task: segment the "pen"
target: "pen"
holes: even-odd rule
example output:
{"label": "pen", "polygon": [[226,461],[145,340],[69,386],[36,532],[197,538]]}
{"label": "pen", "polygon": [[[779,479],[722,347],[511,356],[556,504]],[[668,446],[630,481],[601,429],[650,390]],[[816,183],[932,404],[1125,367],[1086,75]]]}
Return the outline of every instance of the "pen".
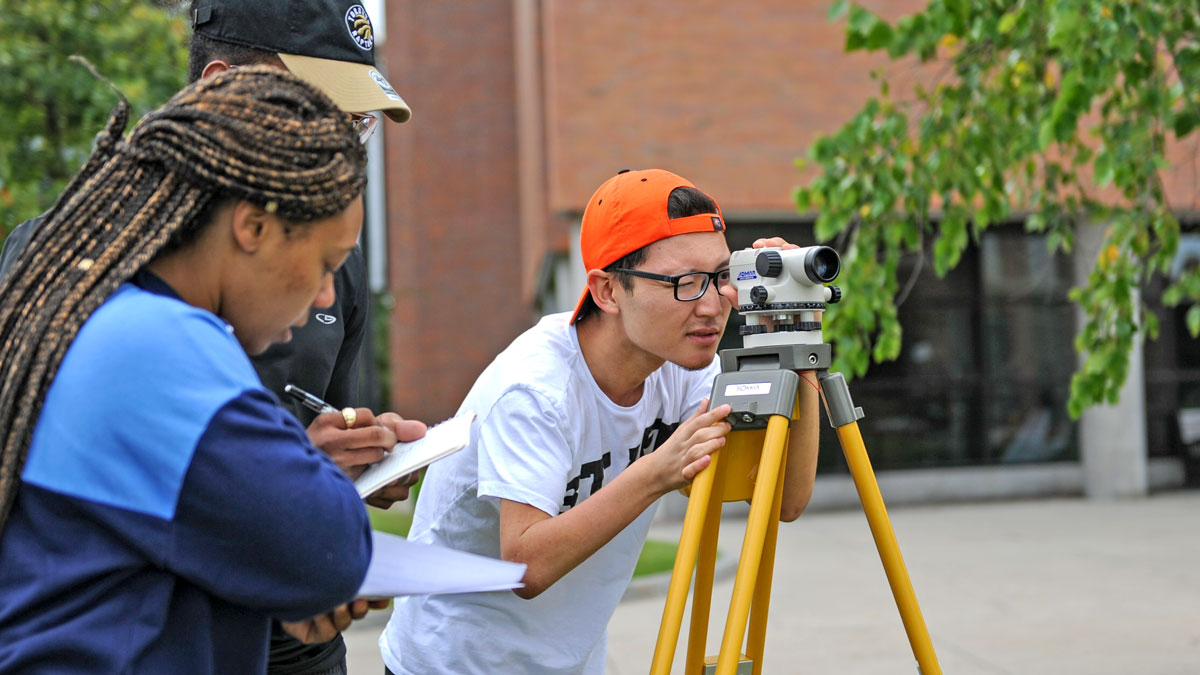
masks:
{"label": "pen", "polygon": [[339,410],[320,398],[292,384],[287,384],[284,389],[285,393],[297,399],[304,406],[318,413],[322,413],[339,412]]}

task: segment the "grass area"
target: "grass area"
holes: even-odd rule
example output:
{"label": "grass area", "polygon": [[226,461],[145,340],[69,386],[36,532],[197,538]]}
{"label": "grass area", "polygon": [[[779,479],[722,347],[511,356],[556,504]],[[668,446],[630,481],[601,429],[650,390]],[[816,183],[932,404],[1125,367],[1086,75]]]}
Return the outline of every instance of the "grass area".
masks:
{"label": "grass area", "polygon": [[636,577],[667,572],[672,570],[676,556],[677,544],[672,542],[648,539],[645,543],[632,576]]}
{"label": "grass area", "polygon": [[394,509],[384,510],[369,506],[367,509],[372,529],[401,536],[407,536],[411,523],[412,515],[401,509]]}
{"label": "grass area", "polygon": [[[669,572],[673,566],[677,547],[675,543],[656,540],[647,540],[635,568],[633,577]],[[406,537],[411,525],[411,515],[403,510],[383,510],[368,506],[369,516],[374,529]]]}

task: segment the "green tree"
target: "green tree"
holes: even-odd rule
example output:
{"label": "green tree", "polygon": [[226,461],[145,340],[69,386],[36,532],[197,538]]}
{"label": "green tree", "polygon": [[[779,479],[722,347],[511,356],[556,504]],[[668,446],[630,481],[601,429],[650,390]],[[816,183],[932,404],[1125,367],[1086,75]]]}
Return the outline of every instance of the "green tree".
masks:
{"label": "green tree", "polygon": [[67,61],[71,55],[82,55],[126,95],[138,116],[161,104],[182,87],[186,79],[186,27],[183,17],[164,8],[164,3],[151,3],[144,0],[0,0],[0,121],[0,239],[19,223],[47,209],[90,152],[93,138],[101,130],[117,99],[112,91],[79,64]]}
{"label": "green tree", "polygon": [[[1099,401],[1115,402],[1126,377],[1137,331],[1157,336],[1156,317],[1141,306],[1137,290],[1168,269],[1178,247],[1180,227],[1165,195],[1166,145],[1189,137],[1200,122],[1200,2],[1143,0],[933,0],[921,11],[891,23],[863,8],[836,1],[828,14],[833,21],[845,19],[846,51],[884,51],[891,60],[915,59],[942,73],[895,98],[884,70],[876,71],[880,91],[840,131],[816,139],[807,156],[819,171],[795,196],[800,211],[817,213],[816,236],[824,242],[838,236],[843,243],[845,300],[831,311],[827,331],[838,347],[838,369],[861,376],[870,363],[897,358],[902,337],[894,302],[902,283],[897,274],[902,255],[921,256],[929,244],[934,272],[941,276],[956,265],[965,249],[991,224],[1022,217],[1028,231],[1045,234],[1052,251],[1070,252],[1080,227],[1103,227],[1104,245],[1086,283],[1070,292],[1085,318],[1075,344],[1085,360],[1073,377],[1068,407],[1072,417]],[[1200,271],[1195,269],[1170,285],[1163,300],[1170,305],[1190,303],[1186,322],[1193,336],[1200,333]]]}

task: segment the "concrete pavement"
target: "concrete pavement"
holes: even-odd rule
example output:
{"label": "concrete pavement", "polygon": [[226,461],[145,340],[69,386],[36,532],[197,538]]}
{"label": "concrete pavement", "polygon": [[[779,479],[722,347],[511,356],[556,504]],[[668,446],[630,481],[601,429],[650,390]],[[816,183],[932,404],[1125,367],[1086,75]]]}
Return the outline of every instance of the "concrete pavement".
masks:
{"label": "concrete pavement", "polygon": [[[1083,673],[1094,675],[1179,675],[1200,673],[1200,491],[1165,493],[1144,499],[1105,502],[1065,499],[892,508],[891,519],[943,671],[963,675],[1023,675]],[[918,672],[863,514],[856,511],[810,512],[797,522],[781,526],[765,659],[766,673],[887,675]],[[663,595],[642,596],[623,601],[609,625],[608,675],[630,675],[648,672],[663,607]],[[378,675],[383,672],[375,642],[387,616],[379,612],[347,632],[351,675]],[[716,583],[708,652],[715,654],[733,582],[730,575]],[[723,521],[720,548],[728,555],[737,556],[745,519]],[[651,537],[678,540],[678,522],[656,525]],[[681,673],[684,634],[672,673]]]}

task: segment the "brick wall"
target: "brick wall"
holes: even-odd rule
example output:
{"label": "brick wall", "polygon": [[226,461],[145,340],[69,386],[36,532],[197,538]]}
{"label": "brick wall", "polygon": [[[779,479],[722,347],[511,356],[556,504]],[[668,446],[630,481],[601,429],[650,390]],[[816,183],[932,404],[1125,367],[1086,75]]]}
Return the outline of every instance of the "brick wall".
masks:
{"label": "brick wall", "polygon": [[[869,77],[870,69],[884,63],[879,57],[843,54],[843,23],[832,24],[825,18],[830,1],[762,0],[735,3],[718,0],[662,1],[650,3],[586,0],[546,3],[546,52],[550,201],[553,209],[576,210],[602,181],[621,168],[663,167],[678,172],[717,196],[726,211],[791,211],[790,193],[801,180],[794,163],[819,131],[830,132],[845,122],[877,88]],[[895,17],[924,3],[907,1],[861,3]]]}
{"label": "brick wall", "polygon": [[391,82],[414,110],[409,123],[387,126],[389,277],[395,303],[391,323],[392,396],[394,409],[404,416],[433,422],[452,414],[482,368],[515,336],[530,324],[531,310],[513,289],[519,285],[517,222],[518,218],[511,6],[504,2],[425,2],[405,0],[388,4],[388,38],[383,55]]}

